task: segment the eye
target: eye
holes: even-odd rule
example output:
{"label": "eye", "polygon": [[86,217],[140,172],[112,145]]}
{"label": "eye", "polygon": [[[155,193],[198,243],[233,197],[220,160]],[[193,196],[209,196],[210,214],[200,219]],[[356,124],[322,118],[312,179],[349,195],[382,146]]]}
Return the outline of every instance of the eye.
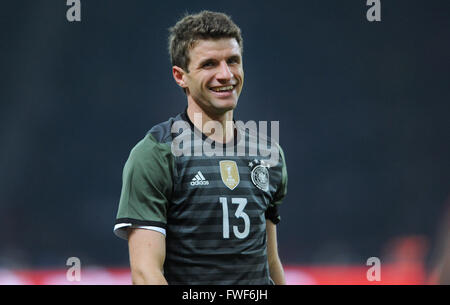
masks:
{"label": "eye", "polygon": [[239,64],[240,62],[240,61],[239,57],[232,57],[230,58],[229,58],[227,62],[229,63],[227,64]]}
{"label": "eye", "polygon": [[206,61],[206,62],[202,64],[202,68],[207,68],[212,67],[216,64],[212,61]]}

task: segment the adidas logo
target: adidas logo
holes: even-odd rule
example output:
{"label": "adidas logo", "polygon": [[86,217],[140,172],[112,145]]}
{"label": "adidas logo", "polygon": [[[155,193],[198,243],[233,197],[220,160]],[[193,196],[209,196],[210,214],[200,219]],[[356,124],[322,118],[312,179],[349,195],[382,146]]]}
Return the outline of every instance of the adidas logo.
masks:
{"label": "adidas logo", "polygon": [[205,178],[199,170],[198,172],[192,180],[190,184],[193,186],[205,185],[209,185],[209,181],[205,179]]}

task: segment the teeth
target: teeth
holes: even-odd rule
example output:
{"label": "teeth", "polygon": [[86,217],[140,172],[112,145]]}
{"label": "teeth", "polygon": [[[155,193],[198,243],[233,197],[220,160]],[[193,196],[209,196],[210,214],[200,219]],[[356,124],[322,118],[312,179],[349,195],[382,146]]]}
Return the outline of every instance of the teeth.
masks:
{"label": "teeth", "polygon": [[212,90],[218,92],[232,90],[234,86],[225,86],[227,87],[222,87],[212,88]]}

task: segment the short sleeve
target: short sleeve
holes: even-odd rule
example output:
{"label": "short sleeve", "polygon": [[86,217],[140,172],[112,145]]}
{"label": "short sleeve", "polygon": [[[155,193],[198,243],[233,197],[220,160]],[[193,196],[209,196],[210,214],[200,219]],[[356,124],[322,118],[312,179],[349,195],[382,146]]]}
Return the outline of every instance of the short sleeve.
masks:
{"label": "short sleeve", "polygon": [[265,213],[265,218],[271,220],[274,224],[278,224],[280,222],[281,218],[279,214],[278,208],[281,204],[287,193],[287,170],[285,158],[284,153],[280,146],[278,145],[280,156],[279,170],[281,173],[278,186],[272,201],[267,209]]}
{"label": "short sleeve", "polygon": [[172,161],[169,144],[155,142],[157,141],[149,133],[145,138],[138,143],[132,150],[124,166],[122,180],[122,186],[118,210],[114,228],[114,233],[121,238],[127,239],[127,227],[141,227],[158,231],[165,234],[167,220],[166,216],[168,203],[170,199],[172,190]]}
{"label": "short sleeve", "polygon": [[288,179],[287,168],[284,153],[280,146],[278,146],[279,148],[280,153],[281,173],[281,180],[278,188],[275,194],[272,204],[276,206],[280,205],[285,197],[287,193],[287,185]]}

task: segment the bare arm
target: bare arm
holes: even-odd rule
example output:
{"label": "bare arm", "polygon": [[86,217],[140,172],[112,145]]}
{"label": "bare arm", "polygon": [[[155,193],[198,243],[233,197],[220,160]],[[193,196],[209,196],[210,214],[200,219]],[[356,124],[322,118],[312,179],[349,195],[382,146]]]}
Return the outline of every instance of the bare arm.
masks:
{"label": "bare arm", "polygon": [[128,239],[130,262],[132,280],[133,284],[163,285],[167,285],[167,282],[163,274],[163,266],[165,258],[165,236],[159,232],[143,229],[129,229]]}
{"label": "bare arm", "polygon": [[266,223],[267,241],[267,258],[269,262],[269,268],[270,276],[275,283],[275,285],[286,285],[286,281],[284,277],[284,272],[283,267],[281,264],[280,258],[278,255],[277,230],[277,226],[271,221],[268,218]]}
{"label": "bare arm", "polygon": [[285,279],[284,272],[278,253],[277,238],[276,225],[271,221],[268,218],[266,222],[267,244],[267,250],[269,269],[270,275],[272,279],[276,285],[285,285],[286,283]]}

